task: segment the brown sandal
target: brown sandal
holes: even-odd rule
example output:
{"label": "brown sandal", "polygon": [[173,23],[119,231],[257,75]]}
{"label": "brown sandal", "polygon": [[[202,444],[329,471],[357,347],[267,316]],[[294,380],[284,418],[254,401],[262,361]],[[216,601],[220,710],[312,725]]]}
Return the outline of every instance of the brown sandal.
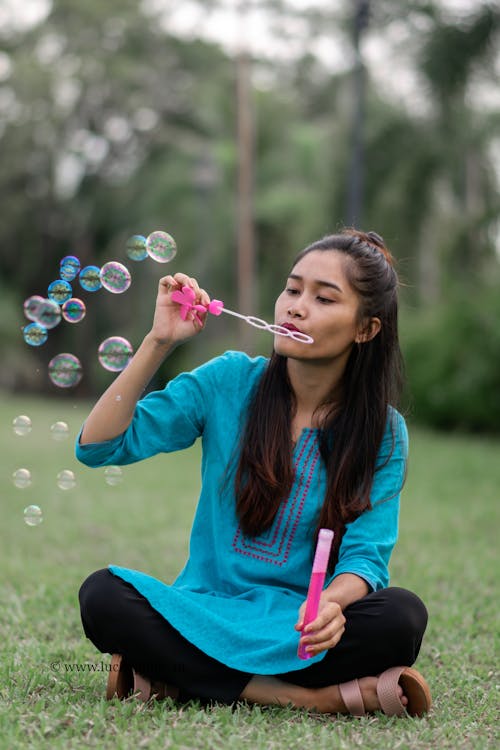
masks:
{"label": "brown sandal", "polygon": [[109,700],[116,696],[121,700],[133,695],[141,702],[146,702],[152,698],[159,699],[163,699],[167,697],[177,698],[178,694],[178,689],[165,683],[151,682],[148,678],[144,677],[127,665],[120,654],[112,654],[110,669],[107,685],[106,694],[106,699]]}
{"label": "brown sandal", "polygon": [[133,689],[134,681],[133,672],[132,668],[127,665],[120,654],[114,654],[112,655],[106,691],[106,699],[109,700],[116,696],[120,699],[124,699],[130,695]]}
{"label": "brown sandal", "polygon": [[[377,685],[377,693],[382,711],[389,716],[402,716],[406,714],[420,717],[429,711],[432,705],[431,693],[428,684],[418,671],[409,667],[395,667],[385,671],[379,675]],[[364,716],[366,712],[358,680],[352,681],[340,684],[339,689],[342,699],[348,711],[355,716]],[[407,707],[401,703],[398,693],[398,684],[402,689],[408,701]]]}

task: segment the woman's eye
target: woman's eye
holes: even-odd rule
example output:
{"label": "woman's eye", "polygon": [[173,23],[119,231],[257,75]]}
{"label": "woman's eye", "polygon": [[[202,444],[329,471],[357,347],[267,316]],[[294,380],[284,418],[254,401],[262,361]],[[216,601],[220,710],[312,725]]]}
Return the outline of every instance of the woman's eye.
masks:
{"label": "woman's eye", "polygon": [[333,303],[333,300],[329,298],[321,297],[323,296],[319,296],[317,297],[318,301],[319,301],[324,304]]}
{"label": "woman's eye", "polygon": [[297,289],[295,289],[287,287],[285,291],[289,294],[297,294],[299,293]]}

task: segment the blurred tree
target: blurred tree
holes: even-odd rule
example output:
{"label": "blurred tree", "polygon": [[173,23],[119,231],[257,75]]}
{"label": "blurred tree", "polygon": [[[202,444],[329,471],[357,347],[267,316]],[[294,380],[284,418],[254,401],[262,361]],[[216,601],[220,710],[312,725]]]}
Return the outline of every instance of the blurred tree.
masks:
{"label": "blurred tree", "polygon": [[[500,26],[500,8],[489,4],[479,5],[474,14],[458,25],[439,20],[434,26],[421,50],[420,67],[427,79],[436,106],[434,124],[440,159],[435,182],[437,197],[453,206],[453,217],[444,222],[440,216],[430,217],[427,233],[441,234],[441,264],[432,264],[428,250],[439,250],[427,242],[421,246],[424,274],[421,283],[422,288],[442,289],[442,276],[445,269],[463,283],[471,278],[476,284],[481,272],[488,272],[495,249],[492,240],[492,225],[499,222],[500,214],[494,173],[489,162],[489,147],[497,132],[500,115],[480,106],[474,96],[474,90],[485,78],[493,86],[495,81],[494,54],[498,49]],[[425,270],[432,269],[438,278],[426,278]],[[439,232],[439,225],[445,224],[445,233]]]}
{"label": "blurred tree", "polygon": [[469,16],[452,20],[444,14],[440,2],[409,1],[404,7],[395,8],[393,3],[379,3],[372,22],[377,28],[406,23],[406,32],[401,34],[402,54],[407,56],[410,49],[423,90],[428,92],[427,107],[417,115],[393,106],[386,116],[380,117],[380,108],[386,104],[379,100],[379,115],[369,116],[367,154],[367,197],[369,221],[375,224],[377,216],[389,227],[399,256],[414,258],[407,265],[407,272],[423,303],[439,302],[450,283],[477,282],[499,264],[495,250],[500,214],[498,198],[498,179],[491,161],[491,149],[498,130],[500,111],[492,105],[484,106],[489,93],[497,89],[498,42],[500,27],[500,9],[491,3],[477,3]]}

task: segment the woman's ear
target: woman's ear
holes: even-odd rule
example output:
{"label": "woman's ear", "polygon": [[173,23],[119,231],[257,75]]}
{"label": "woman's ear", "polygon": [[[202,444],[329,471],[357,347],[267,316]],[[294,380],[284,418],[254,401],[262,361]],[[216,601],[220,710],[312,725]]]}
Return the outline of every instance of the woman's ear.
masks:
{"label": "woman's ear", "polygon": [[355,342],[359,344],[366,343],[372,340],[379,332],[381,328],[381,323],[380,319],[376,317],[372,317],[367,321],[364,322],[362,327],[358,331]]}

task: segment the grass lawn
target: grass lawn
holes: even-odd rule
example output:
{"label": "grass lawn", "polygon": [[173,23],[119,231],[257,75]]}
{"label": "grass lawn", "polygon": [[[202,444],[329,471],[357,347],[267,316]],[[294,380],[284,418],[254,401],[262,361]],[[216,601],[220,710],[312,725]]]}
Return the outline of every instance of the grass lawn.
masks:
{"label": "grass lawn", "polygon": [[[494,673],[498,652],[498,563],[498,500],[500,484],[500,441],[439,435],[411,428],[411,464],[403,497],[400,541],[392,559],[392,583],[415,590],[429,607],[430,623],[417,666],[430,682],[435,702],[434,711],[424,719],[391,719],[379,714],[359,720],[276,708],[177,706],[170,704],[143,705],[133,701],[107,703],[103,698],[109,657],[99,655],[81,631],[76,591],[88,573],[111,562],[142,569],[169,582],[183,566],[199,483],[199,448],[123,468],[123,482],[115,487],[106,484],[103,470],[92,470],[75,463],[72,443],[87,410],[68,399],[53,401],[3,395],[0,412],[2,523],[0,527],[0,650],[0,749],[93,747],[100,748],[251,748],[255,750],[305,748],[358,748],[382,750],[396,748],[498,748],[498,674]],[[11,423],[16,414],[29,414],[34,425],[31,433],[23,438],[13,434]],[[38,503],[44,515],[43,524],[31,528],[23,522],[23,507]],[[73,469],[78,480],[75,489],[61,490],[55,480],[61,469]],[[32,471],[32,486],[19,490],[11,481],[12,472],[22,467]],[[70,438],[58,443],[51,438],[50,425],[59,419],[68,422]],[[93,664],[96,670],[76,673],[64,665]]]}

